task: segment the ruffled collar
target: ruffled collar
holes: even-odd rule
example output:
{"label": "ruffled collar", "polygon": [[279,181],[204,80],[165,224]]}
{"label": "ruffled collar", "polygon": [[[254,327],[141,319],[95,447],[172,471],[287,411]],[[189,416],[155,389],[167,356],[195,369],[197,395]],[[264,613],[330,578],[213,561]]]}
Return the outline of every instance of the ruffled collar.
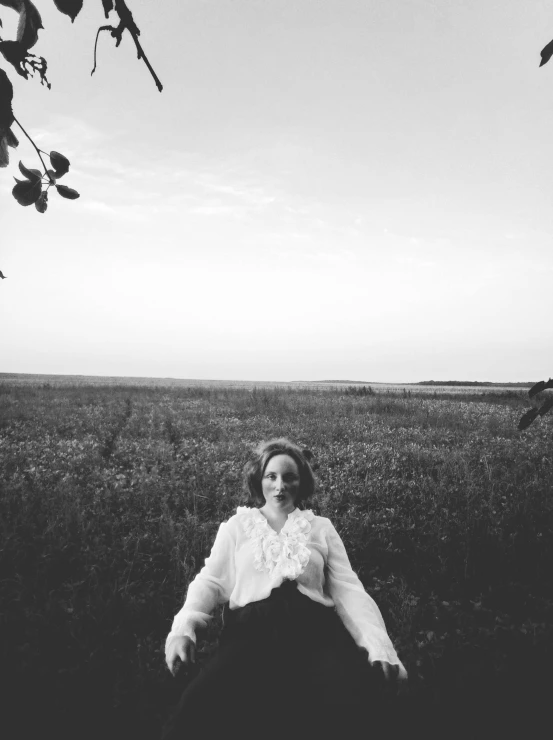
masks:
{"label": "ruffled collar", "polygon": [[287,520],[279,534],[274,530],[258,508],[238,507],[237,514],[240,518],[244,531],[250,539],[253,551],[255,568],[259,571],[266,571],[272,579],[279,580],[288,579],[295,580],[305,569],[309,560],[310,552],[307,546],[308,537],[314,515],[311,510],[301,510],[297,508],[289,514]]}

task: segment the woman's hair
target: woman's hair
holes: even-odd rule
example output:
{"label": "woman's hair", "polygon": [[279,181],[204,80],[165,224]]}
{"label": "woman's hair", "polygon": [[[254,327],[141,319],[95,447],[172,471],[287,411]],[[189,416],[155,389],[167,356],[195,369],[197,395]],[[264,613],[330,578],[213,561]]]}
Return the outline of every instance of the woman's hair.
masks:
{"label": "woman's hair", "polygon": [[305,500],[314,494],[315,488],[315,481],[310,462],[314,455],[307,449],[302,449],[286,438],[278,438],[262,442],[256,447],[251,458],[244,467],[244,489],[249,497],[248,504],[258,507],[265,505],[265,499],[262,492],[262,479],[267,464],[271,458],[277,455],[287,455],[294,460],[298,468],[300,479],[298,495],[295,503],[300,509]]}

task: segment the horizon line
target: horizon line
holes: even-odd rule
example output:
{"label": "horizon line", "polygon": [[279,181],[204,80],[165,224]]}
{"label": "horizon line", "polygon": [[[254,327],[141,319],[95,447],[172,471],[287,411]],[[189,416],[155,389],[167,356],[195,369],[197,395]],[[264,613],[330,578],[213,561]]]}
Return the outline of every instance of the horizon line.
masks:
{"label": "horizon line", "polygon": [[498,386],[517,385],[532,385],[537,381],[506,381],[452,380],[445,380],[399,381],[372,381],[343,379],[305,380],[266,380],[240,379],[210,378],[184,378],[169,376],[123,375],[106,375],[75,373],[26,373],[1,371],[0,376],[44,376],[58,378],[105,378],[148,380],[167,380],[183,382],[222,383],[268,383],[289,385],[294,384],[340,384],[373,385],[449,385],[453,384],[462,385],[494,385]]}

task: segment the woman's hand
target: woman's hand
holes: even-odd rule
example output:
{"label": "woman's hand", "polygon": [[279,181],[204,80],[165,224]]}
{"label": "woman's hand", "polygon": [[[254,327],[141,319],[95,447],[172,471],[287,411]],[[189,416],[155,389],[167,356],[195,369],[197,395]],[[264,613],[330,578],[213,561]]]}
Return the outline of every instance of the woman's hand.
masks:
{"label": "woman's hand", "polygon": [[181,636],[175,635],[170,640],[166,649],[166,662],[169,669],[173,676],[175,677],[180,667],[179,659],[186,668],[190,668],[195,664],[196,656],[196,647],[194,641],[188,636]]}
{"label": "woman's hand", "polygon": [[394,689],[400,693],[405,689],[407,682],[408,674],[405,668],[401,662],[397,665],[388,663],[384,661],[375,661],[375,663],[381,666],[388,689]]}

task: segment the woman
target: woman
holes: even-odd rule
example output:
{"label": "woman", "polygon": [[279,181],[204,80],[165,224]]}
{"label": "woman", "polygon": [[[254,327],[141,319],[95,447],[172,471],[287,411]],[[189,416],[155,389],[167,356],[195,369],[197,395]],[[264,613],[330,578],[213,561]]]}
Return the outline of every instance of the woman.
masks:
{"label": "woman", "polygon": [[205,626],[215,606],[227,603],[218,650],[199,674],[187,686],[174,715],[164,730],[163,740],[220,737],[223,731],[230,736],[255,737],[273,732],[274,736],[299,737],[334,736],[348,725],[358,738],[361,726],[371,735],[381,707],[384,685],[396,685],[408,676],[388,636],[379,609],[352,570],[342,541],[330,520],[302,508],[306,499],[314,493],[315,483],[309,460],[312,455],[284,438],[262,443],[245,469],[245,486],[254,507],[238,507],[236,514],[220,525],[210,556],[189,587],[184,606],[176,616],[166,642],[166,662],[174,676],[180,661],[188,670],[195,662],[196,631]]}

